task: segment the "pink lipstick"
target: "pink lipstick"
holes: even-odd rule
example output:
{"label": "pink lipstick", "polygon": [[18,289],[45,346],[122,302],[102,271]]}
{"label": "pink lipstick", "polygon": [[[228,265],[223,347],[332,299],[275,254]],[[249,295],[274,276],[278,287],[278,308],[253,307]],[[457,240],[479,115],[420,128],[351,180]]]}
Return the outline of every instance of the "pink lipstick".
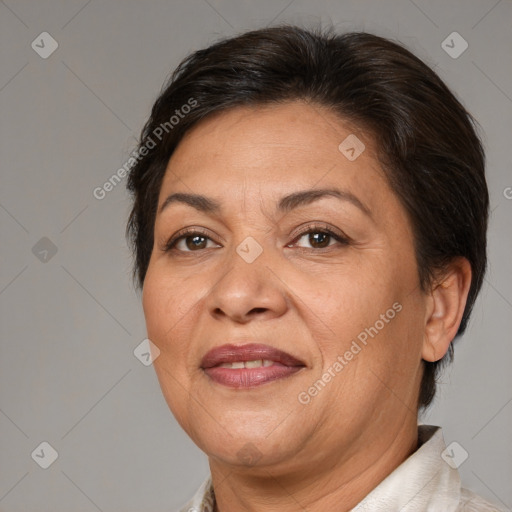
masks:
{"label": "pink lipstick", "polygon": [[251,343],[240,346],[229,344],[212,349],[202,358],[201,367],[208,376],[217,383],[234,388],[251,388],[272,381],[290,376],[305,367],[304,363],[287,353],[267,345]]}

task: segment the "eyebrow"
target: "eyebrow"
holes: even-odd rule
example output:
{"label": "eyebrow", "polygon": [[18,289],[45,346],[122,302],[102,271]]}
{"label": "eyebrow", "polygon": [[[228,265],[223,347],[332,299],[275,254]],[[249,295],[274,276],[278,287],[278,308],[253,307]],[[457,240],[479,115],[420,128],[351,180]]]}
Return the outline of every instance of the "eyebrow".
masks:
{"label": "eyebrow", "polygon": [[[355,195],[348,191],[335,188],[326,188],[324,189],[311,189],[292,193],[281,198],[277,206],[279,212],[286,213],[298,207],[307,205],[315,201],[328,196],[335,197],[343,201],[347,201],[355,206],[372,219],[372,214],[369,208],[362,203]],[[203,213],[218,214],[221,210],[221,203],[213,199],[199,194],[181,193],[173,193],[166,198],[159,210],[160,215],[171,203],[180,203],[188,205]]]}

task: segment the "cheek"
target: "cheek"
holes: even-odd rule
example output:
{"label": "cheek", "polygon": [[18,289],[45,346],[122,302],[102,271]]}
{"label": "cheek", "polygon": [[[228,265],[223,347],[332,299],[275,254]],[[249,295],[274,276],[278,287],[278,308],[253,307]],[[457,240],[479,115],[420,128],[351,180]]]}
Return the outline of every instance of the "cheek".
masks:
{"label": "cheek", "polygon": [[160,349],[160,354],[154,365],[159,377],[167,380],[166,387],[175,388],[176,394],[184,389],[180,386],[187,385],[197,376],[198,368],[198,348],[193,342],[204,306],[203,297],[207,295],[209,290],[203,278],[195,279],[176,271],[171,272],[166,262],[162,261],[154,264],[148,268],[143,290],[142,301],[148,337]]}
{"label": "cheek", "polygon": [[[162,285],[161,281],[155,276],[150,267],[146,275],[142,296],[142,304],[147,330],[149,338],[156,342],[161,336],[161,332],[167,319],[165,313],[168,309],[169,296],[166,287]],[[159,349],[163,348],[159,343]]]}
{"label": "cheek", "polygon": [[326,288],[315,297],[312,305],[331,330],[331,338],[346,342],[356,337],[367,328],[373,325],[393,304],[396,300],[395,289],[379,279],[383,279],[382,271],[377,271],[378,266],[374,264],[374,272],[361,268],[349,268],[344,272],[328,276],[324,284]]}
{"label": "cheek", "polygon": [[359,306],[340,316],[333,318],[334,329],[343,333],[342,337],[319,341],[323,355],[322,368],[317,371],[311,381],[311,385],[316,387],[315,381],[322,380],[328,390],[320,392],[316,402],[317,410],[336,410],[336,423],[351,422],[355,413],[360,420],[370,421],[369,417],[378,417],[383,421],[396,421],[404,404],[412,403],[410,398],[415,396],[419,369],[421,365],[421,335],[417,316],[410,300],[402,297],[395,301],[384,293],[381,297],[373,296],[373,302],[364,300],[363,294],[355,294],[353,298]]}
{"label": "cheek", "polygon": [[[403,364],[410,368],[417,366],[418,352],[422,339],[422,300],[417,283],[415,266],[408,261],[401,261],[400,265],[383,254],[377,252],[365,259],[365,264],[353,266],[324,280],[324,291],[314,296],[309,305],[329,328],[326,336],[317,338],[319,348],[323,355],[324,369],[349,350],[350,366],[359,366],[362,362],[382,368]],[[357,361],[356,365],[351,361]]]}
{"label": "cheek", "polygon": [[162,355],[173,353],[174,359],[179,351],[179,345],[170,341],[176,338],[175,331],[181,320],[185,317],[188,305],[183,299],[183,287],[178,285],[171,279],[154,268],[150,267],[146,275],[142,296],[142,302],[148,336],[159,348]]}
{"label": "cheek", "polygon": [[160,355],[154,360],[153,364],[164,398],[177,421],[184,429],[188,429],[188,413],[187,394],[183,392],[184,386],[188,386],[189,374],[187,368],[187,350],[186,335],[187,327],[184,321],[187,305],[183,299],[183,293],[178,292],[184,288],[176,285],[174,281],[150,267],[147,272],[142,295],[142,302],[148,337],[160,349]]}

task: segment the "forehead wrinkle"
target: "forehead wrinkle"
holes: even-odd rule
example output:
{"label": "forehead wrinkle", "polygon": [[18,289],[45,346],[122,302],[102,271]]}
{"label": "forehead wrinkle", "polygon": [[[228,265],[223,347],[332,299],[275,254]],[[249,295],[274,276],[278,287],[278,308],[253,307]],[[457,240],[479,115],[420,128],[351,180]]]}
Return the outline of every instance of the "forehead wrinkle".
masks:
{"label": "forehead wrinkle", "polygon": [[[261,192],[262,188],[260,183],[257,196],[258,197],[259,211],[272,225],[276,225],[276,222],[274,218],[268,211],[265,206],[265,200]],[[256,211],[248,211],[247,206],[247,192],[250,187],[247,183],[245,176],[242,189],[243,200],[242,198],[242,206],[244,218],[246,218],[251,214],[256,214]],[[270,229],[272,228],[265,230],[265,235]]]}

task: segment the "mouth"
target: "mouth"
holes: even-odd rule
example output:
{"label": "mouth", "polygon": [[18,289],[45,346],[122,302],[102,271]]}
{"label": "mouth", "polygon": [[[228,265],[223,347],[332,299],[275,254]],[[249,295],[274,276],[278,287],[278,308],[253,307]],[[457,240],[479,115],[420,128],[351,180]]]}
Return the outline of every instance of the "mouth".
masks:
{"label": "mouth", "polygon": [[209,351],[203,358],[201,362],[201,368],[210,379],[222,385],[233,388],[252,388],[273,381],[289,377],[306,367],[305,363],[289,354],[268,345],[251,343],[239,346],[230,344],[217,347]]}

